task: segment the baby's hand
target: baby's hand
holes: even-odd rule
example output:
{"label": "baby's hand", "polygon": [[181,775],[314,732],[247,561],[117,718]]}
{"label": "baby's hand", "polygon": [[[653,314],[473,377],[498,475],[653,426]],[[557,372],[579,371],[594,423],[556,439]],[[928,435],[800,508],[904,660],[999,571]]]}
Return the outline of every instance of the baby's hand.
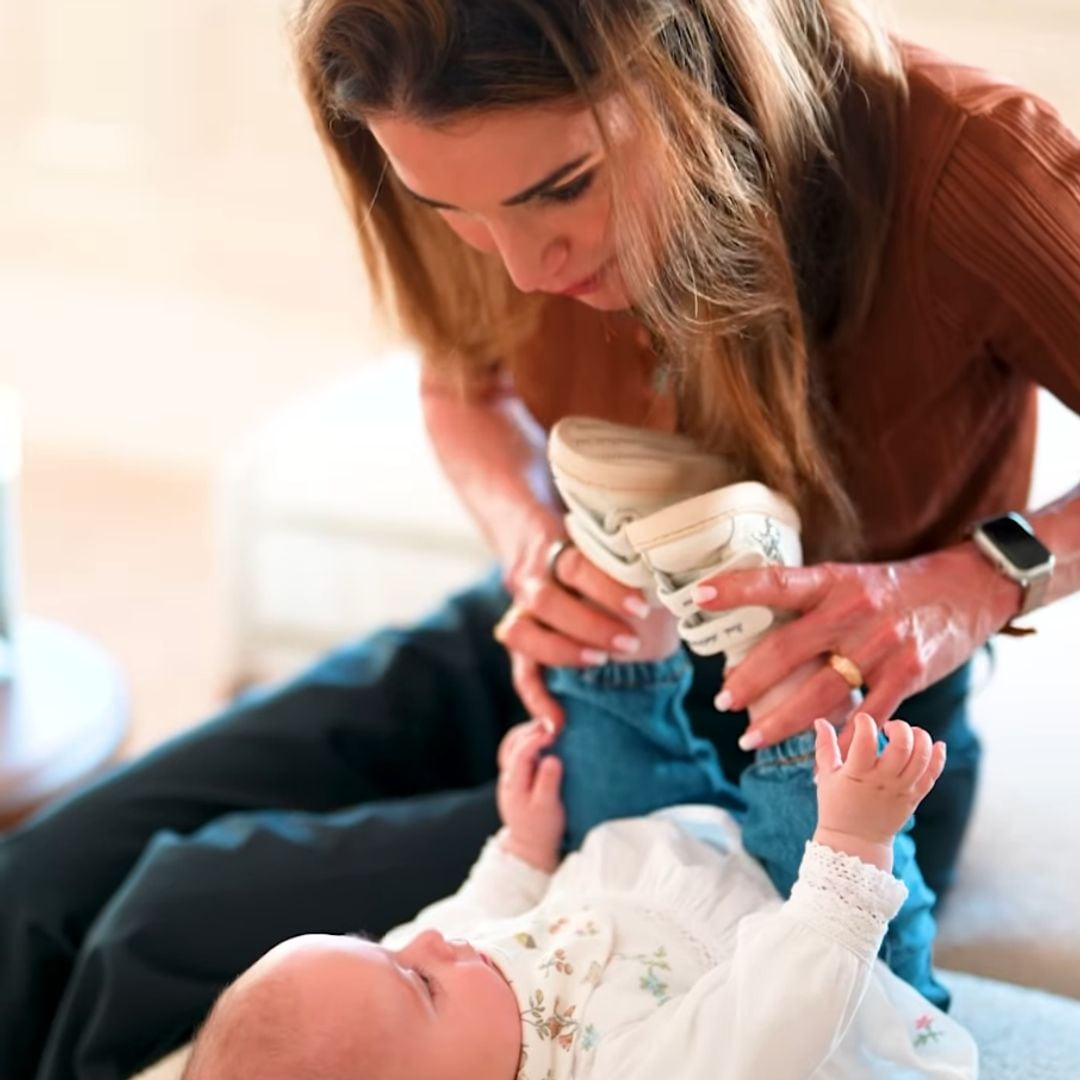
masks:
{"label": "baby's hand", "polygon": [[504,738],[498,751],[499,775],[497,790],[497,806],[505,828],[501,841],[506,849],[536,868],[550,872],[558,865],[559,852],[566,826],[566,816],[559,792],[562,775],[562,762],[555,756],[540,757],[542,751],[552,745],[556,737],[555,732],[537,721],[516,725]]}
{"label": "baby's hand", "polygon": [[888,721],[883,728],[889,743],[879,757],[877,750],[877,728],[871,716],[860,712],[853,719],[854,732],[844,761],[833,726],[820,720],[815,723],[819,820],[815,840],[859,857],[888,871],[892,866],[892,840],[941,775],[946,759],[945,743],[933,741],[926,731],[899,720]]}

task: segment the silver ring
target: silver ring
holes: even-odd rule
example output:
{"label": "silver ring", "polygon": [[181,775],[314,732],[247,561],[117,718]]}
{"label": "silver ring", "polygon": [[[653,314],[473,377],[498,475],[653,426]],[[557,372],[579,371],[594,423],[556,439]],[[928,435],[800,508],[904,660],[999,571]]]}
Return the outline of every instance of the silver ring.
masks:
{"label": "silver ring", "polygon": [[571,540],[564,538],[558,538],[548,546],[545,559],[545,566],[548,577],[558,585],[565,587],[565,585],[558,576],[556,567],[558,558],[568,548],[573,546]]}

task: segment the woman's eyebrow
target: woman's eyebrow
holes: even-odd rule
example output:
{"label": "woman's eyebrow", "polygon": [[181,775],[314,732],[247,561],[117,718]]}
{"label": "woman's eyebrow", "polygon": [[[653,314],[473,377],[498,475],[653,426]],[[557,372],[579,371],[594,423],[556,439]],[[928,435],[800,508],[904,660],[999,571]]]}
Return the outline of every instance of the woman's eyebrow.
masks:
{"label": "woman's eyebrow", "polygon": [[[505,207],[518,206],[540,195],[579,168],[591,158],[592,154],[585,154],[559,167],[535,184],[503,201],[501,205]],[[419,202],[434,209],[455,210],[460,209],[450,204],[428,198],[412,190],[399,179],[399,183],[410,196]]]}

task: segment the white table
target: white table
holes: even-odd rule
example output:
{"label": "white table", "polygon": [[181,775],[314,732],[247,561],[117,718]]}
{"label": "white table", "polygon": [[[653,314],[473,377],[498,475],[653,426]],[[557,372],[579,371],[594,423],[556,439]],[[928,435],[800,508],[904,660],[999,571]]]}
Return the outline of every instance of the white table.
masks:
{"label": "white table", "polygon": [[103,649],[88,638],[61,624],[34,618],[23,618],[16,624],[11,677],[0,680],[0,820],[12,820],[57,796],[92,775],[110,760],[123,738],[129,719],[127,695],[119,669]]}

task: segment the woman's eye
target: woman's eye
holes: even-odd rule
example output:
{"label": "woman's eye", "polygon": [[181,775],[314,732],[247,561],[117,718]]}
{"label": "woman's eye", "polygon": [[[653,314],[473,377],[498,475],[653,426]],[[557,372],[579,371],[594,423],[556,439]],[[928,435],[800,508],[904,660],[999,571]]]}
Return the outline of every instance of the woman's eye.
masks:
{"label": "woman's eye", "polygon": [[582,174],[568,184],[561,187],[552,189],[544,193],[543,200],[560,204],[572,203],[584,195],[592,185],[595,178],[595,171],[590,171]]}

